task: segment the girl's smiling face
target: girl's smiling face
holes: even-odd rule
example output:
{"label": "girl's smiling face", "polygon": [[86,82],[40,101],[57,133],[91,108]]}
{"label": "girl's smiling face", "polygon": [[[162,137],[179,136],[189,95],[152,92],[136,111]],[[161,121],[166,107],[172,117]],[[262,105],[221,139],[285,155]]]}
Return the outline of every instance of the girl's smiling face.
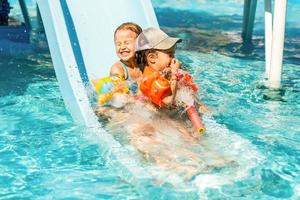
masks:
{"label": "girl's smiling face", "polygon": [[137,37],[137,34],[134,32],[130,30],[126,30],[122,29],[124,30],[118,30],[115,35],[115,48],[117,56],[123,61],[128,61],[133,58],[134,58],[135,54],[135,41]]}

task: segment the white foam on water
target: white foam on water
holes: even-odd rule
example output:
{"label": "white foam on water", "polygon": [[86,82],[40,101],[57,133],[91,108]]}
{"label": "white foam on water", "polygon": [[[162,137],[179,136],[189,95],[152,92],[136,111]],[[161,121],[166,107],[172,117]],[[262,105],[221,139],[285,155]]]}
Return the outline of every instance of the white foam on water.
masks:
{"label": "white foam on water", "polygon": [[[146,103],[140,102],[134,104],[128,104],[124,109],[111,112],[111,121],[109,126],[112,130],[117,127],[121,130],[122,134],[127,134],[129,144],[121,144],[132,152],[133,150],[142,159],[140,164],[157,180],[158,184],[169,183],[176,188],[183,188],[196,187],[200,195],[204,194],[205,189],[210,188],[219,188],[226,184],[230,184],[249,175],[249,171],[257,166],[263,159],[258,151],[248,140],[244,139],[228,129],[226,126],[219,124],[211,117],[204,116],[203,120],[207,129],[205,135],[198,140],[190,136],[184,123],[166,116],[159,111],[159,109]],[[130,146],[135,148],[128,148]]]}
{"label": "white foam on water", "polygon": [[110,101],[110,105],[114,107],[115,108],[121,108],[125,106],[128,102],[129,96],[128,94],[120,93],[116,93],[116,95],[115,93]]}
{"label": "white foam on water", "polygon": [[233,183],[249,176],[250,170],[258,166],[264,159],[264,158],[259,152],[254,145],[251,144],[251,142],[239,136],[235,133],[231,131],[225,126],[217,123],[214,119],[209,117],[205,117],[204,120],[207,130],[206,135],[201,142],[204,145],[209,146],[211,150],[222,151],[225,157],[230,159],[235,162],[233,164],[236,166],[232,168],[235,170],[225,170],[220,173],[206,174],[201,174],[197,176],[194,182],[199,189],[199,194],[204,195],[205,189],[210,188],[220,188],[224,185]]}
{"label": "white foam on water", "polygon": [[194,105],[194,99],[192,91],[187,87],[182,87],[178,89],[176,95],[176,100],[175,98],[176,103],[180,106],[182,106],[182,104],[190,106]]}

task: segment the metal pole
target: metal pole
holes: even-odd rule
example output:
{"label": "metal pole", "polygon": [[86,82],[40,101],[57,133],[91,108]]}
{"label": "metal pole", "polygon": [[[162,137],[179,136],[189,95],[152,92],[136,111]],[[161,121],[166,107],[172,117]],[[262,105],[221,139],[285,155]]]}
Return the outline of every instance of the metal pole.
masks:
{"label": "metal pole", "polygon": [[245,38],[245,35],[247,31],[249,17],[249,13],[251,0],[244,0],[243,18],[243,25],[242,34],[242,38]]}
{"label": "metal pole", "polygon": [[44,30],[41,14],[37,3],[36,5],[37,19],[37,29],[39,33],[44,32]]}
{"label": "metal pole", "polygon": [[24,19],[26,26],[30,29],[32,28],[30,19],[26,4],[24,0],[19,0],[19,2],[21,9]]}
{"label": "metal pole", "polygon": [[287,0],[276,0],[274,3],[274,23],[272,41],[271,63],[271,65],[269,77],[269,87],[272,88],[276,89],[280,88],[281,82],[282,66],[283,54],[284,42],[285,28],[286,8]]}
{"label": "metal pole", "polygon": [[273,27],[272,22],[272,1],[270,0],[265,0],[265,67],[266,77],[269,77],[271,61],[271,57],[272,41],[272,25]]}
{"label": "metal pole", "polygon": [[249,15],[248,24],[244,38],[245,41],[248,42],[246,41],[251,41],[252,37],[254,24],[255,16],[256,12],[257,0],[251,0],[249,10]]}

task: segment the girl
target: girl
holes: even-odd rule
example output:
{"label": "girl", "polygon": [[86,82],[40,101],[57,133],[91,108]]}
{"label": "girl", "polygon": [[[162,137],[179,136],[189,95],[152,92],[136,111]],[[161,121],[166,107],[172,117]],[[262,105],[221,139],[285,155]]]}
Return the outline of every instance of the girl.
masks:
{"label": "girl", "polygon": [[136,24],[131,22],[127,22],[122,24],[115,30],[114,35],[115,51],[120,60],[117,61],[111,68],[110,72],[110,76],[116,76],[128,81],[129,83],[129,88],[134,95],[137,91],[137,85],[136,83],[141,75],[141,71],[136,61],[135,52],[135,41],[138,36],[142,31],[141,27]]}
{"label": "girl", "polygon": [[[158,29],[150,27],[144,30],[139,36],[136,43],[136,50],[139,55],[140,61],[144,66],[144,70],[142,80],[140,85],[140,89],[143,94],[151,99],[153,103],[154,103],[160,107],[167,106],[171,106],[174,102],[176,95],[177,85],[177,81],[175,75],[181,66],[181,64],[174,56],[177,42],[181,42],[181,39],[169,37],[166,33]],[[152,79],[156,79],[158,77],[160,85],[164,85],[165,90],[161,93],[154,91],[150,91]],[[170,76],[165,79],[160,76],[165,72],[171,72]]]}

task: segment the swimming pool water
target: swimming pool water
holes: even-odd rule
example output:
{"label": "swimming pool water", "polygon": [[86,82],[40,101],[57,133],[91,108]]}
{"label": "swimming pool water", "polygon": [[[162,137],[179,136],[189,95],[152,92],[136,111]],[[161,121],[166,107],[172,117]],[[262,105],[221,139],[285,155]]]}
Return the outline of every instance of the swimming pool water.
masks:
{"label": "swimming pool water", "polygon": [[[161,27],[170,34],[182,37],[185,41],[179,47],[178,56],[193,75],[200,87],[201,99],[213,110],[213,118],[204,118],[212,134],[203,142],[208,145],[214,138],[220,144],[210,147],[226,152],[239,155],[239,160],[247,170],[240,168],[234,172],[227,170],[200,174],[193,182],[199,189],[199,196],[204,199],[300,199],[300,66],[300,52],[299,22],[295,20],[300,12],[299,1],[289,1],[288,9],[283,78],[281,96],[274,97],[263,85],[264,62],[262,1],[259,1],[256,21],[253,52],[245,51],[239,38],[242,20],[242,1],[216,1],[212,2],[184,0],[179,1],[153,0],[155,10]],[[65,108],[58,87],[49,52],[38,53],[35,51],[14,57],[0,55],[0,199],[144,199],[136,188],[122,179],[117,173],[109,168],[108,160],[98,144],[88,132],[74,123]]]}

